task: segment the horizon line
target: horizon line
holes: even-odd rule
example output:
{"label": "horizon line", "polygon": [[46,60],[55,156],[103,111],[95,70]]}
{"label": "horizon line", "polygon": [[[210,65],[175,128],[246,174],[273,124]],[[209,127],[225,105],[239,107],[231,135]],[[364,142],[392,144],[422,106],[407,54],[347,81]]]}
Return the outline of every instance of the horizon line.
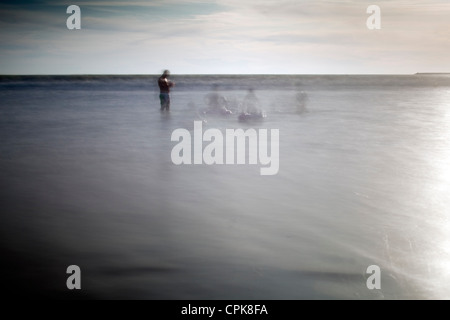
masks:
{"label": "horizon line", "polygon": [[[234,73],[175,73],[171,72],[171,75],[189,76],[194,75],[205,76],[220,75],[227,76],[240,75],[244,76],[247,75],[251,76],[258,75],[291,76],[316,76],[320,75],[327,76],[354,76],[365,75],[372,76],[393,75],[397,76],[404,75],[450,75],[450,72],[427,72],[405,73],[328,73],[282,73],[240,73],[242,74]],[[79,73],[55,74],[34,73],[30,74],[0,74],[1,77],[8,76],[147,76],[160,75],[160,73],[90,73]]]}

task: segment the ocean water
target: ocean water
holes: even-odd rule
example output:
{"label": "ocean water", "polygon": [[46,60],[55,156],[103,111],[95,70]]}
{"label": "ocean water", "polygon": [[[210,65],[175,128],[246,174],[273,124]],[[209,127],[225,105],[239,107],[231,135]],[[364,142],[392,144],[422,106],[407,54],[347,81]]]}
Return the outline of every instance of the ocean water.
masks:
{"label": "ocean water", "polygon": [[[450,299],[450,75],[359,76],[287,76],[267,75],[245,76],[201,75],[171,75],[176,85],[171,94],[171,114],[160,114],[156,76],[5,76],[0,78],[0,173],[1,243],[3,287],[10,295],[51,298],[154,299]],[[261,165],[174,165],[171,159],[172,131],[182,127],[193,133],[194,121],[202,121],[203,129],[279,129],[279,170],[276,175],[264,176],[260,174]],[[249,88],[254,90],[267,116],[263,121],[245,123],[237,121],[237,113]],[[207,96],[216,85],[235,113],[229,116],[203,114]],[[82,290],[73,292],[66,289],[66,267],[77,264],[81,269]],[[380,268],[380,289],[368,289],[367,282],[371,274],[366,271],[373,264]]]}

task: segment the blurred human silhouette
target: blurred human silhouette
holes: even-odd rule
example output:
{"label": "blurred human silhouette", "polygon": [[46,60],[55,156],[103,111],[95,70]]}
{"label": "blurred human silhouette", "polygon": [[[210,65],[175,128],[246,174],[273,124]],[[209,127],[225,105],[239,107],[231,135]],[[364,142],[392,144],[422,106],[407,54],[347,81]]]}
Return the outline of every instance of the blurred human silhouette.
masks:
{"label": "blurred human silhouette", "polygon": [[259,100],[256,96],[253,88],[249,88],[247,95],[244,98],[242,105],[242,111],[240,115],[239,114],[239,119],[240,121],[244,121],[252,119],[261,119],[265,117],[265,113],[262,110],[261,105]]}
{"label": "blurred human silhouette", "polygon": [[256,114],[261,113],[261,109],[259,100],[256,96],[253,89],[252,88],[248,90],[248,92],[243,101],[243,112],[245,113],[252,114]]}
{"label": "blurred human silhouette", "polygon": [[306,92],[302,91],[301,91],[296,94],[296,112],[299,113],[303,113],[308,112],[307,108],[306,107],[308,100],[308,96]]}
{"label": "blurred human silhouette", "polygon": [[205,103],[207,107],[205,111],[205,113],[214,113],[224,115],[232,114],[232,111],[228,109],[228,100],[224,96],[220,94],[218,87],[218,85],[214,85],[213,87],[213,91],[205,96]]}
{"label": "blurred human silhouette", "polygon": [[170,77],[170,71],[168,70],[164,70],[163,74],[159,77],[158,81],[158,85],[160,90],[160,95],[159,95],[161,107],[161,111],[167,110],[168,112],[170,109],[170,88],[172,88],[175,84],[175,83],[167,79]]}

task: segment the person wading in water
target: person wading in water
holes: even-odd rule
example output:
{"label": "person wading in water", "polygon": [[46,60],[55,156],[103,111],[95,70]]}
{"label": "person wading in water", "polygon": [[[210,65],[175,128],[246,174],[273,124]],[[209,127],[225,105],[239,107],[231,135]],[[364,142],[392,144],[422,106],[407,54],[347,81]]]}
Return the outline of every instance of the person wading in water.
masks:
{"label": "person wading in water", "polygon": [[160,89],[160,95],[159,95],[161,106],[161,111],[167,110],[168,112],[170,109],[170,95],[169,97],[170,90],[175,84],[174,82],[167,80],[170,76],[170,72],[169,70],[165,70],[158,80],[158,85]]}

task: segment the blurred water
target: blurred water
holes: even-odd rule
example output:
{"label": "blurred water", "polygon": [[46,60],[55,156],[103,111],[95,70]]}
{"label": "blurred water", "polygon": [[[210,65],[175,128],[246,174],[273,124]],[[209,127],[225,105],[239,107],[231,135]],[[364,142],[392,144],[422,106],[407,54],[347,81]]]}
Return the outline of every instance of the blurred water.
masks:
{"label": "blurred water", "polygon": [[[186,299],[450,299],[450,224],[448,210],[450,203],[450,98],[449,77],[440,76],[172,76],[177,85],[172,93],[172,111],[170,115],[160,115],[154,77],[63,78],[6,78],[0,81],[0,181],[2,273],[8,275],[11,292],[67,297],[65,268],[74,263],[82,269],[82,295],[97,298]],[[170,156],[174,143],[169,140],[175,128],[193,129],[194,120],[204,119],[204,129],[264,128],[280,130],[280,170],[276,176],[260,176],[260,165],[173,165]],[[213,83],[217,84],[236,111],[248,88],[253,88],[268,116],[262,123],[240,123],[234,115],[225,118],[198,114]],[[366,268],[377,264],[381,269],[381,290],[368,290]],[[307,97],[303,106],[299,99],[300,91]]]}

